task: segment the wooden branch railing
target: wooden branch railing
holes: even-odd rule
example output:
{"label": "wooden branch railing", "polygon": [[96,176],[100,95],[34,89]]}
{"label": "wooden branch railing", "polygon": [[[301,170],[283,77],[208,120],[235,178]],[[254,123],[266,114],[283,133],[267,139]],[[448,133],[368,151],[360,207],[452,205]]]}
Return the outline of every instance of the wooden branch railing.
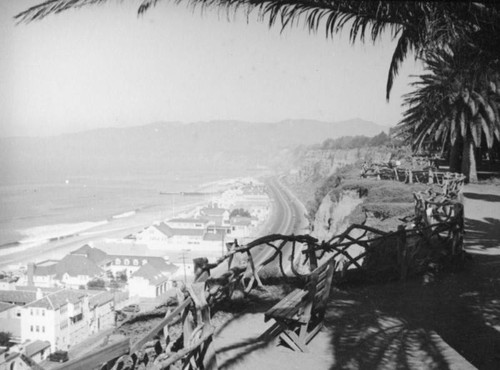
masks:
{"label": "wooden branch railing", "polygon": [[[392,268],[398,271],[401,279],[406,279],[412,272],[417,258],[423,249],[437,241],[453,256],[463,253],[463,205],[452,198],[448,192],[438,193],[430,191],[423,193],[415,193],[415,214],[413,227],[406,229],[403,225],[391,233],[361,224],[352,224],[342,233],[322,242],[309,235],[287,235],[275,234],[262,237],[242,246],[235,245],[229,252],[211,264],[206,261],[197,267],[196,280],[183,291],[184,299],[143,337],[131,345],[126,341],[113,343],[85,358],[71,361],[61,368],[76,369],[90,369],[102,364],[101,369],[107,369],[115,362],[113,369],[128,363],[134,368],[140,364],[154,364],[156,369],[168,369],[180,362],[183,369],[216,369],[217,365],[212,339],[215,330],[211,322],[212,309],[220,302],[230,298],[236,288],[248,293],[256,286],[264,286],[259,275],[264,267],[275,263],[282,277],[294,276],[305,279],[323,260],[334,258],[342,266],[341,277],[348,269],[369,270],[373,259],[381,250],[389,250],[394,259]],[[175,341],[169,341],[169,325],[182,321],[183,335]],[[212,271],[226,263],[225,271],[217,276],[212,277]],[[163,330],[166,345],[162,345],[157,338]],[[459,189],[460,177],[449,189]],[[241,265],[235,264],[237,254],[245,262]],[[299,268],[300,263],[306,268]]]}
{"label": "wooden branch railing", "polygon": [[442,187],[444,194],[459,193],[462,189],[465,183],[466,178],[463,174],[451,172],[447,172],[439,171],[431,166],[426,167],[428,168],[418,170],[399,167],[392,167],[387,164],[377,163],[379,164],[363,165],[361,173],[361,177],[366,178],[375,178],[378,180],[392,180],[407,183],[436,184]]}

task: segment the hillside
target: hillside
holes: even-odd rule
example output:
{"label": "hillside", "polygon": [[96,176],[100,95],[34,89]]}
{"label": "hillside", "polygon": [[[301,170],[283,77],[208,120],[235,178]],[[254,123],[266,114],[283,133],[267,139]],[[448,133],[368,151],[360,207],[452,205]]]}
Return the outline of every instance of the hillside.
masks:
{"label": "hillside", "polygon": [[128,128],[111,128],[88,131],[51,137],[28,137],[0,138],[0,168],[5,182],[14,182],[32,181],[36,178],[81,175],[110,175],[127,174],[131,175],[154,174],[177,169],[199,171],[243,169],[269,166],[286,159],[289,152],[298,145],[308,145],[322,141],[326,138],[335,138],[346,135],[375,135],[389,128],[358,119],[347,121],[331,123],[309,120],[290,120],[273,123],[256,123],[233,121],[222,121],[200,122],[185,124],[172,122],[168,123],[163,122]]}

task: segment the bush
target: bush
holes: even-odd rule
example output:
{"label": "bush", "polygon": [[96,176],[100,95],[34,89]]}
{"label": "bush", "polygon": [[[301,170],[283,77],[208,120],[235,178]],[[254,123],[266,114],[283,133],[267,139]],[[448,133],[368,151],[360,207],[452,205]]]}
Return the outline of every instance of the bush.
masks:
{"label": "bush", "polygon": [[10,340],[12,336],[13,335],[9,332],[0,332],[0,346],[10,347],[9,346]]}
{"label": "bush", "polygon": [[99,278],[95,278],[87,283],[88,290],[89,289],[103,289],[105,288],[105,284],[104,280]]}
{"label": "bush", "polygon": [[233,209],[230,214],[230,218],[237,217],[235,216],[247,217],[251,217],[251,214],[246,210],[242,208],[237,208],[239,209]]}

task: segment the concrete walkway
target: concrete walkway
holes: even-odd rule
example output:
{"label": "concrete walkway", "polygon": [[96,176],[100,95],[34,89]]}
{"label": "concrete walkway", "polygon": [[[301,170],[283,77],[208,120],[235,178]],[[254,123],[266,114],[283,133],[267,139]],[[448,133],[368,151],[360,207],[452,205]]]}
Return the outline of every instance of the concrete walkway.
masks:
{"label": "concrete walkway", "polygon": [[297,353],[282,345],[277,346],[277,341],[266,343],[256,340],[272,323],[264,323],[264,310],[240,315],[223,324],[215,335],[218,365],[222,369],[339,369],[380,368],[421,369],[500,369],[500,239],[500,186],[490,185],[467,185],[464,192],[466,224],[465,244],[467,250],[473,257],[472,267],[463,273],[446,275],[442,280],[425,286],[419,281],[362,287],[343,292],[335,292],[330,302],[325,326],[310,344],[310,353]]}

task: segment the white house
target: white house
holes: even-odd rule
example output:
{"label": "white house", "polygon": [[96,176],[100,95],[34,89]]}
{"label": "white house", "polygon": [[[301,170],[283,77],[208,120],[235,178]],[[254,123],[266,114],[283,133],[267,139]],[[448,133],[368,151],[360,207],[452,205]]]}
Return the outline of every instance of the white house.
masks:
{"label": "white house", "polygon": [[209,222],[207,219],[199,218],[173,218],[165,222],[166,225],[173,229],[192,229],[205,230],[209,224]]}
{"label": "white house", "polygon": [[54,287],[60,285],[56,278],[57,273],[56,268],[59,261],[57,260],[46,260],[36,264],[29,262],[27,269],[27,275],[19,280],[18,284],[25,285],[33,285],[39,287]]}
{"label": "white house", "polygon": [[89,303],[87,293],[81,290],[75,290],[65,289],[45,296],[22,307],[21,312],[21,338],[22,342],[29,340],[33,341],[38,340],[50,342],[52,351],[59,349],[67,350],[73,345],[80,342],[89,336],[89,331],[88,321],[89,317]]}
{"label": "white house", "polygon": [[165,230],[166,223],[160,223],[154,224],[146,228],[140,232],[136,236],[136,240],[149,246],[153,245],[154,246],[160,245],[168,242],[169,236],[169,232]]}
{"label": "white house", "polygon": [[30,285],[40,287],[49,287],[72,288],[77,289],[83,286],[85,287],[87,283],[95,277],[103,276],[104,270],[97,265],[94,261],[84,255],[76,254],[70,254],[59,260],[49,260],[43,261],[37,264],[29,263],[26,276],[19,281],[18,284]]}
{"label": "white house", "polygon": [[251,231],[252,227],[252,219],[253,218],[249,217],[236,216],[232,218],[230,223],[231,227],[231,237],[234,238],[245,238],[249,236],[250,236]]}
{"label": "white house", "polygon": [[179,268],[173,264],[157,261],[143,265],[140,269],[133,273],[128,282],[129,284],[129,288],[130,296],[135,296],[153,298],[160,296],[173,287],[172,282],[172,277]]}
{"label": "white house", "polygon": [[225,226],[229,225],[230,213],[228,209],[222,208],[212,205],[212,206],[201,208],[199,212],[200,216],[206,219],[215,226]]}
{"label": "white house", "polygon": [[90,259],[82,255],[69,254],[64,257],[56,266],[57,273],[55,279],[63,286],[69,288],[77,289],[81,287],[85,287],[88,282],[95,278],[104,276],[104,270],[99,267]]}

